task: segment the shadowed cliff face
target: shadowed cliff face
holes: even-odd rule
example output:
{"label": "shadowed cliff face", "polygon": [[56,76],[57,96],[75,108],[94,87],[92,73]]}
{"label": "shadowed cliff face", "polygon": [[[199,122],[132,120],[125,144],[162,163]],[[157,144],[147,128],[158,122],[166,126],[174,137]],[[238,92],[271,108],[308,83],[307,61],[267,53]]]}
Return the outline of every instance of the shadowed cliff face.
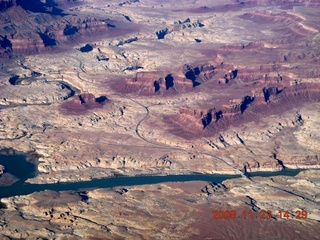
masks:
{"label": "shadowed cliff face", "polygon": [[17,54],[33,54],[41,52],[46,52],[56,50],[58,51],[65,48],[97,39],[103,36],[122,35],[122,34],[135,31],[135,27],[127,28],[121,21],[119,25],[110,19],[104,18],[85,16],[78,16],[75,14],[65,13],[63,9],[67,11],[72,7],[81,5],[80,2],[67,0],[59,1],[49,0],[45,1],[37,0],[30,1],[18,0],[0,1],[0,9],[1,13],[0,24],[4,26],[0,30],[0,57],[11,57]]}
{"label": "shadowed cliff face", "polygon": [[65,114],[84,114],[90,109],[99,108],[103,107],[104,104],[108,102],[108,101],[107,97],[103,95],[96,98],[93,94],[89,93],[81,93],[83,94],[75,95],[72,100],[65,102],[61,107],[61,112]]}
{"label": "shadowed cliff face", "polygon": [[[259,118],[263,118],[271,114],[278,114],[290,109],[299,108],[304,103],[320,102],[320,84],[316,83],[306,83],[293,86],[289,86],[280,91],[275,87],[265,88],[261,91],[263,94],[252,96],[246,96],[241,99],[235,99],[219,107],[219,105],[214,105],[209,109],[203,109],[181,108],[179,113],[170,117],[169,123],[182,127],[187,132],[191,133],[195,137],[205,129],[207,134],[214,133],[216,134],[233,126],[237,126],[253,120],[253,119],[258,121]],[[186,119],[188,119],[189,124],[186,124]],[[202,105],[208,105],[207,102]],[[190,125],[193,121],[195,123]],[[204,112],[208,112],[205,115]]]}
{"label": "shadowed cliff face", "polygon": [[[274,39],[277,43],[277,49],[266,47],[268,43],[263,42],[247,44],[244,48],[233,46],[222,47],[214,51],[215,56],[225,55],[229,62],[214,61],[198,64],[184,64],[179,67],[172,68],[169,75],[163,72],[137,72],[135,78],[128,78],[117,81],[113,88],[118,92],[129,93],[140,96],[166,97],[172,95],[186,96],[192,93],[193,104],[197,104],[199,108],[186,106],[181,107],[179,113],[164,117],[172,129],[181,128],[190,136],[196,137],[203,134],[218,133],[230,127],[245,123],[254,119],[258,120],[272,114],[278,114],[289,109],[297,108],[304,103],[320,102],[320,83],[317,79],[320,75],[316,67],[320,54],[315,41],[307,46],[302,40],[296,43],[280,42]],[[205,94],[209,97],[205,100],[197,97]],[[262,60],[260,52],[265,52]],[[180,136],[185,136],[182,131]]]}
{"label": "shadowed cliff face", "polygon": [[50,37],[48,34],[44,33],[39,33],[39,35],[41,38],[45,47],[52,46],[58,45],[57,44],[57,43],[55,39]]}
{"label": "shadowed cliff face", "polygon": [[32,12],[41,13],[47,13],[53,15],[58,15],[62,16],[65,15],[61,9],[57,8],[57,3],[53,0],[48,0],[44,1],[38,0],[27,0],[29,1],[21,0],[16,0],[16,4],[17,6],[21,6],[24,9]]}
{"label": "shadowed cliff face", "polygon": [[67,24],[63,31],[63,33],[65,36],[69,36],[74,34],[78,32],[79,29],[77,28],[79,27],[68,25]]}
{"label": "shadowed cliff face", "polygon": [[185,68],[185,73],[184,73],[186,78],[192,81],[193,85],[193,87],[195,87],[199,85],[200,85],[200,83],[196,81],[198,76],[201,73],[202,69],[202,65],[199,69],[199,67],[195,67],[193,68],[190,66],[186,65]]}
{"label": "shadowed cliff face", "polygon": [[16,1],[12,0],[1,0],[0,3],[0,10],[1,12],[6,10],[11,7],[14,6],[15,3],[14,2]]}
{"label": "shadowed cliff face", "polygon": [[263,88],[263,92],[264,96],[266,102],[268,102],[270,98],[270,96],[275,96],[280,93],[281,93],[281,90],[278,90],[278,87],[272,87],[268,88]]}
{"label": "shadowed cliff face", "polygon": [[[58,8],[58,5],[55,0],[48,0],[44,1],[38,0],[27,0],[29,1],[21,0],[1,0],[0,3],[0,11],[5,11],[12,7],[16,6],[20,6],[21,7],[25,10],[37,13],[47,13],[53,15],[58,15],[62,16],[65,15],[62,10]],[[71,1],[66,1],[68,0],[64,1],[70,3],[74,2],[73,0]]]}
{"label": "shadowed cliff face", "polygon": [[8,36],[0,36],[0,44],[1,48],[6,49],[12,50],[12,44],[8,38],[6,37]]}
{"label": "shadowed cliff face", "polygon": [[242,114],[246,109],[247,109],[248,105],[254,101],[254,97],[246,96],[245,96],[243,100],[240,104],[240,110]]}
{"label": "shadowed cliff face", "polygon": [[166,90],[168,90],[170,88],[174,86],[174,79],[171,74],[167,75],[165,78]]}

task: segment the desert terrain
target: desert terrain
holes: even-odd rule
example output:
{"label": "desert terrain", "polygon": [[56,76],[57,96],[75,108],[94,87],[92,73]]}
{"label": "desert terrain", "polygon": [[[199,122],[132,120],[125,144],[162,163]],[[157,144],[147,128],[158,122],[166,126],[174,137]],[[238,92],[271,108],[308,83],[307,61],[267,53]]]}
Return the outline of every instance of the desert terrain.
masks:
{"label": "desert terrain", "polygon": [[[196,182],[170,183],[77,191],[46,191],[0,199],[3,205],[0,211],[0,236],[4,239],[265,239],[319,239],[320,149],[320,24],[320,3],[316,0],[229,0],[161,1],[149,0],[109,1],[95,0],[34,0],[29,4],[21,0],[1,0],[0,5],[0,131],[1,149],[37,156],[37,174],[27,180],[28,183],[39,184],[86,181],[117,176],[194,174],[242,174],[289,169],[304,169],[296,176],[259,177],[230,179],[221,183]],[[258,213],[262,210],[291,212],[290,219],[280,219],[278,215],[271,219],[211,219],[213,210],[236,210],[239,214],[245,209]],[[295,218],[296,211],[308,211],[308,218]],[[6,175],[6,168],[0,165],[0,174]]]}

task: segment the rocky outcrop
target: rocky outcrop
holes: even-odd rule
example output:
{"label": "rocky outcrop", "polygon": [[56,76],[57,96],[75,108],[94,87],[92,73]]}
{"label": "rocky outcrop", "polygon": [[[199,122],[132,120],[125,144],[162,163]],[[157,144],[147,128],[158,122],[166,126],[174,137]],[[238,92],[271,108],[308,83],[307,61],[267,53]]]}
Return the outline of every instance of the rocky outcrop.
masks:
{"label": "rocky outcrop", "polygon": [[74,99],[62,104],[62,109],[63,113],[66,110],[71,113],[75,113],[73,114],[84,112],[89,109],[98,108],[102,107],[108,100],[105,96],[101,96],[97,98],[92,94],[90,93],[81,93],[83,94],[76,95],[72,98]]}
{"label": "rocky outcrop", "polygon": [[[224,129],[231,125],[237,125],[249,121],[254,117],[255,118],[263,117],[267,114],[277,113],[285,110],[289,108],[293,108],[305,102],[320,102],[320,84],[316,83],[303,83],[295,85],[284,87],[280,91],[278,87],[264,87],[261,91],[254,92],[253,96],[246,96],[241,99],[233,99],[227,103],[204,110],[200,109],[192,109],[184,108],[180,109],[179,114],[172,117],[173,121],[187,130],[196,133],[196,129],[201,129],[201,128],[195,127],[202,125],[202,130],[203,129],[209,129],[206,127],[211,126],[214,132]],[[189,123],[194,122],[194,128],[191,124],[186,125],[184,119],[187,116]]]}
{"label": "rocky outcrop", "polygon": [[183,93],[191,91],[202,83],[212,78],[215,73],[215,67],[211,65],[200,65],[196,67],[191,66],[186,64],[180,69],[176,73],[172,73],[168,74],[161,72],[137,72],[135,77],[131,79],[125,79],[125,81],[118,83],[114,87],[118,92],[134,93],[140,95],[155,95],[162,94]]}
{"label": "rocky outcrop", "polygon": [[238,71],[239,70],[235,69],[231,71],[230,72],[230,73],[224,75],[224,81],[225,79],[224,83],[226,84],[233,80],[237,77]]}
{"label": "rocky outcrop", "polygon": [[187,19],[183,21],[179,20],[173,24],[177,25],[175,26],[175,30],[181,30],[189,28],[204,27],[205,25],[198,21],[196,22],[191,22],[190,18],[187,18]]}
{"label": "rocky outcrop", "polygon": [[120,92],[125,93],[132,93],[140,95],[153,95],[166,94],[164,95],[181,93],[190,91],[194,87],[191,81],[179,75],[173,74],[168,74],[161,72],[138,72],[134,78],[126,79],[121,82],[117,82],[117,84],[114,84],[114,89]]}
{"label": "rocky outcrop", "polygon": [[[118,40],[114,45],[117,46],[121,46],[125,44],[130,44],[130,43],[138,41],[138,37],[133,37],[128,39],[122,40]],[[111,44],[113,45],[113,43],[109,43]]]}
{"label": "rocky outcrop", "polygon": [[270,96],[275,96],[280,93],[281,93],[281,90],[278,89],[278,87],[270,87],[268,88],[263,88],[263,93],[265,101],[268,102],[270,98]]}
{"label": "rocky outcrop", "polygon": [[139,0],[128,0],[123,2],[122,2],[117,5],[122,6],[123,6],[127,4],[130,5],[134,3],[138,3],[141,1]]}
{"label": "rocky outcrop", "polygon": [[[35,5],[31,9],[21,1],[21,4],[14,5],[1,14],[4,16],[0,19],[0,21],[7,26],[0,30],[0,55],[3,57],[9,57],[13,54],[29,54],[52,50],[52,47],[60,46],[66,43],[69,44],[74,44],[84,42],[87,37],[92,39],[93,36],[97,36],[113,30],[116,26],[109,20],[90,17],[86,17],[68,16],[60,13],[62,12],[54,7],[54,3],[51,7],[46,7],[42,1]],[[4,6],[11,6],[7,1]],[[36,15],[32,12],[41,12]],[[46,2],[50,5],[49,1]]]}
{"label": "rocky outcrop", "polygon": [[213,183],[211,183],[207,185],[203,188],[201,189],[201,193],[202,192],[208,195],[215,194],[213,195],[218,195],[220,192],[220,194],[225,192],[226,190],[227,192],[227,188],[224,184],[212,182]]}
{"label": "rocky outcrop", "polygon": [[0,177],[5,171],[5,167],[2,165],[0,165]]}
{"label": "rocky outcrop", "polygon": [[[231,101],[227,104],[223,104],[221,108],[217,108],[213,107],[206,110],[185,108],[180,108],[178,115],[172,117],[174,122],[179,122],[179,125],[184,126],[189,126],[191,127],[193,132],[197,132],[197,129],[206,129],[209,125],[213,129],[218,130],[221,126],[226,127],[225,126],[236,122],[242,118],[244,113],[249,106],[253,103],[255,98],[250,96],[246,96],[241,99],[235,99]],[[188,119],[189,124],[186,124],[186,119]],[[190,124],[194,123],[193,128]]]}
{"label": "rocky outcrop", "polygon": [[186,108],[181,108],[179,109],[179,113],[181,117],[180,120],[182,125],[187,126],[193,125],[194,129],[194,130],[199,129],[203,129],[207,127],[214,119],[215,109],[210,109],[206,110],[196,109],[193,110],[185,107]]}
{"label": "rocky outcrop", "polygon": [[182,71],[186,78],[192,81],[194,87],[200,85],[202,81],[203,82],[204,82],[210,79],[214,76],[215,72],[215,68],[214,66],[210,64],[206,65],[201,65],[194,67],[190,65],[186,64],[185,64]]}
{"label": "rocky outcrop", "polygon": [[158,39],[161,40],[159,39],[164,39],[166,35],[170,33],[171,32],[168,28],[164,28],[166,29],[163,29],[159,31],[158,31],[155,33]]}
{"label": "rocky outcrop", "polygon": [[196,81],[197,77],[200,73],[202,69],[200,66],[200,68],[198,67],[192,68],[191,66],[185,65],[185,68],[184,73],[186,78],[192,81],[193,85],[193,87],[200,85],[200,83]]}

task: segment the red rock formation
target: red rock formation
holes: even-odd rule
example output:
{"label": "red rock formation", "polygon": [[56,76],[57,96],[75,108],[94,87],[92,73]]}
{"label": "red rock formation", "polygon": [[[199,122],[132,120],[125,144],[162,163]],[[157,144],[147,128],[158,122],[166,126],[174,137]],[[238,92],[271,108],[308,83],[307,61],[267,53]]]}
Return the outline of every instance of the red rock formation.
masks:
{"label": "red rock formation", "polygon": [[[5,57],[10,57],[12,53],[21,54],[31,54],[51,50],[53,46],[63,47],[63,43],[72,45],[81,42],[85,42],[87,38],[91,40],[96,36],[101,36],[103,34],[118,31],[116,34],[120,34],[124,29],[118,29],[116,25],[111,20],[101,19],[93,17],[80,17],[63,14],[59,14],[47,12],[45,6],[43,12],[38,13],[33,13],[33,10],[25,9],[24,10],[25,4],[8,1],[0,1],[0,12],[2,10],[0,18],[0,24],[4,26],[0,31],[0,56]],[[70,5],[65,2],[67,1],[60,2],[66,7]],[[2,42],[4,38],[6,38],[6,42]],[[44,3],[39,1],[40,5]]]}
{"label": "red rock formation", "polygon": [[182,92],[186,92],[193,89],[193,83],[189,80],[176,74],[171,74],[160,72],[138,72],[135,77],[116,82],[113,87],[116,91],[124,93],[132,93],[140,95],[156,95],[156,96],[164,94],[174,94]]}
{"label": "red rock formation", "polygon": [[[79,95],[75,95],[71,101],[68,101],[62,104],[62,110],[63,112],[67,111],[67,113],[75,114],[79,114],[84,113],[89,109],[97,108],[102,107],[107,100],[107,98],[103,96],[98,98],[96,98],[93,94],[89,93],[83,93]],[[99,99],[103,98],[103,100]]]}
{"label": "red rock formation", "polygon": [[89,106],[96,104],[96,99],[94,95],[89,93],[82,93],[84,94],[80,94],[79,96],[81,103],[81,104],[85,104]]}
{"label": "red rock formation", "polygon": [[186,63],[183,67],[182,71],[185,77],[190,80],[192,81],[194,87],[201,84],[201,82],[203,82],[210,79],[214,76],[215,72],[215,68],[214,66],[210,64],[206,65],[199,65],[195,67],[187,64]]}
{"label": "red rock formation", "polygon": [[181,115],[180,121],[182,121],[187,125],[193,124],[197,129],[203,129],[210,124],[212,120],[212,116],[214,111],[214,109],[207,109],[209,110],[201,109],[194,109],[184,108],[180,108],[179,111],[180,117]]}
{"label": "red rock formation", "polygon": [[215,68],[212,64],[199,65],[195,67],[185,64],[184,66],[174,71],[175,73],[170,74],[163,72],[137,72],[135,77],[123,80],[114,84],[114,89],[119,92],[126,93],[132,93],[140,95],[154,95],[156,96],[164,94],[168,94],[183,93],[191,91],[196,87],[202,83],[212,78],[215,74]]}
{"label": "red rock formation", "polygon": [[[181,128],[184,130],[178,132],[178,134],[186,135],[182,132],[187,132],[189,137],[207,134],[218,133],[231,125],[238,125],[247,121],[251,121],[270,114],[280,113],[291,108],[297,107],[306,102],[320,102],[320,83],[303,83],[291,86],[287,86],[280,90],[278,87],[265,87],[262,89],[255,91],[253,96],[246,96],[240,99],[234,99],[220,106],[204,109],[203,108],[195,109],[185,107],[180,109],[178,114],[177,114],[165,119],[171,124],[173,124],[174,128]],[[175,130],[172,132],[177,133]]]}

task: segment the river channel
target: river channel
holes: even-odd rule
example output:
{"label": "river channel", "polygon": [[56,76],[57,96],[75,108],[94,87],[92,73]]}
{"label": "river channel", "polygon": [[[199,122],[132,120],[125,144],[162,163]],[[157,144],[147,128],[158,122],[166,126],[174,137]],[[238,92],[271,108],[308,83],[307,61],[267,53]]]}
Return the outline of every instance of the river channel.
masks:
{"label": "river channel", "polygon": [[[126,177],[122,176],[103,179],[97,179],[89,181],[73,182],[46,184],[29,184],[24,182],[28,179],[35,176],[36,171],[36,167],[34,164],[27,161],[25,155],[21,155],[17,154],[11,155],[0,154],[0,164],[5,166],[5,171],[20,179],[10,186],[0,186],[0,198],[9,197],[19,195],[25,195],[46,190],[64,191],[71,190],[78,190],[102,188],[107,188],[121,186],[129,186],[160,183],[171,182],[203,181],[219,183],[223,182],[225,180],[235,178],[241,178],[241,175],[225,175],[215,174],[211,175],[201,174],[177,175],[153,176],[142,176]],[[285,170],[274,172],[263,172],[251,173],[249,177],[260,176],[266,177],[275,176],[294,176],[299,173],[303,169],[285,169]]]}

